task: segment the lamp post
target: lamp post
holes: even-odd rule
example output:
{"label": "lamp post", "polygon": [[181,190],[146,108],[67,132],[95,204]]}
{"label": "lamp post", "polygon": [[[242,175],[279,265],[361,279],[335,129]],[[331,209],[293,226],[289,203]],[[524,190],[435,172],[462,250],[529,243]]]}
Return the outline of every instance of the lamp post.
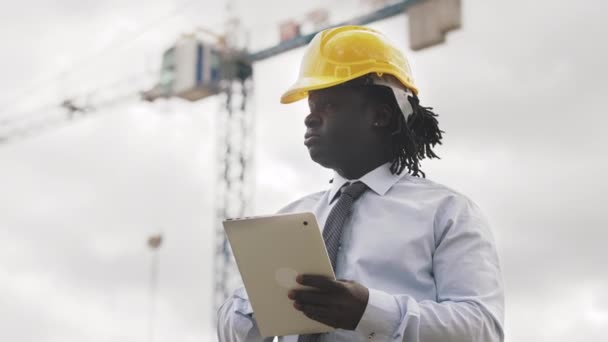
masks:
{"label": "lamp post", "polygon": [[148,246],[152,252],[151,266],[150,270],[149,287],[149,298],[148,327],[148,342],[154,342],[155,332],[155,307],[159,266],[159,251],[163,238],[161,234],[149,236],[147,243]]}

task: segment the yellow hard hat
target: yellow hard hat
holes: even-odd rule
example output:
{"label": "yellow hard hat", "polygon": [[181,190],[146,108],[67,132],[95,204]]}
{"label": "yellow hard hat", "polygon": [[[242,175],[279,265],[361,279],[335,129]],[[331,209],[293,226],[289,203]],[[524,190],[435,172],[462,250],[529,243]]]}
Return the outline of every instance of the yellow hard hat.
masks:
{"label": "yellow hard hat", "polygon": [[404,55],[381,33],[368,27],[358,26],[343,26],[324,30],[318,33],[309,44],[301,63],[298,80],[281,96],[281,103],[290,103],[306,98],[309,91],[327,88],[346,82],[367,74],[375,73],[379,76],[386,74],[392,75],[400,81],[404,87],[418,95],[418,91],[413,80],[411,70],[408,62]]}

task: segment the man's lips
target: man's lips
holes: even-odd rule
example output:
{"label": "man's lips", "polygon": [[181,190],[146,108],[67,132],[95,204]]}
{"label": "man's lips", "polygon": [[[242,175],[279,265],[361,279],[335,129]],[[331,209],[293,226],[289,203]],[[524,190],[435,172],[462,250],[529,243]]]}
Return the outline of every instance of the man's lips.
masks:
{"label": "man's lips", "polygon": [[320,135],[313,133],[306,133],[304,137],[304,144],[307,146],[309,146],[315,143],[321,138]]}

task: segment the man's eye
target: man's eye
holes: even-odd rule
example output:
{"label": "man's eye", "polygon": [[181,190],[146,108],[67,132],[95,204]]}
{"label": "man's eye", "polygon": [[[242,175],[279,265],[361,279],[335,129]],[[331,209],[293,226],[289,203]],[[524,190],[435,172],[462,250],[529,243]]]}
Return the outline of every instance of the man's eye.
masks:
{"label": "man's eye", "polygon": [[315,105],[310,105],[310,108],[312,112],[318,111],[321,112],[325,112],[330,111],[335,109],[335,107],[334,103],[330,102],[322,102],[324,103],[319,103]]}

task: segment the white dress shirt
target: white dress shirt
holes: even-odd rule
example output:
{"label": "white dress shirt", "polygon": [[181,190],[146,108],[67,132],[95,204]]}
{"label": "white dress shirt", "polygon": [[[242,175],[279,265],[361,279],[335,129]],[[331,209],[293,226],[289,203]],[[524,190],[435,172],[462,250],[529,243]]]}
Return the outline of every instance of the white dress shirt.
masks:
{"label": "white dress shirt", "polygon": [[[369,301],[360,321],[354,331],[340,329],[322,336],[322,342],[383,341],[430,342],[503,342],[504,298],[501,274],[494,241],[486,219],[475,204],[462,194],[429,180],[411,176],[405,172],[394,176],[389,169],[390,164],[384,164],[360,178],[370,188],[354,203],[352,215],[344,224],[340,249],[336,263],[336,277],[356,281],[369,288]],[[221,342],[244,342],[273,341],[260,337],[246,292],[241,287],[218,310],[218,336]],[[332,207],[338,201],[332,201],[338,191],[348,180],[335,173],[331,189],[304,197],[282,209],[281,213],[312,211],[315,215],[322,228]],[[279,342],[297,342],[298,336],[280,336]]]}

